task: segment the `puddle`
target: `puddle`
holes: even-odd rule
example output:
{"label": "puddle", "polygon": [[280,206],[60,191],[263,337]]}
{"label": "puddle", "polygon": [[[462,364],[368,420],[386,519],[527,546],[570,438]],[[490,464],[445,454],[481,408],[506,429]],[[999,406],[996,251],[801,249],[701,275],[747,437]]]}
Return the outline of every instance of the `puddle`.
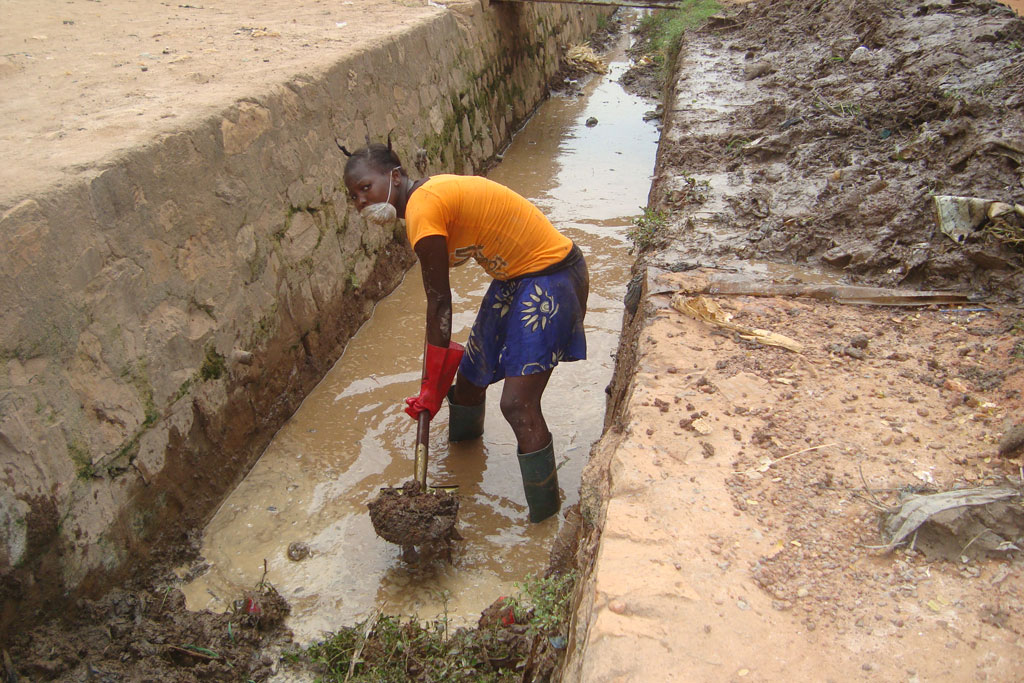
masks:
{"label": "puddle", "polygon": [[[225,610],[227,601],[260,581],[266,561],[267,577],[293,606],[289,624],[299,642],[307,642],[341,625],[351,624],[380,606],[388,613],[431,619],[445,613],[455,625],[472,623],[496,596],[512,593],[527,573],[543,571],[560,517],[533,526],[527,522],[513,434],[498,410],[499,386],[489,390],[484,440],[468,444],[447,444],[447,407],[443,407],[432,425],[428,481],[459,484],[462,501],[458,527],[463,537],[451,566],[442,562],[411,569],[399,558],[400,550],[375,536],[365,507],[381,486],[396,485],[412,476],[415,423],[401,411],[402,398],[415,393],[419,379],[425,304],[418,270],[414,269],[350,342],[344,356],[313,391],[207,526],[201,553],[211,569],[184,587],[189,609]],[[581,98],[553,98],[545,103],[506,151],[503,163],[489,175],[536,202],[585,253],[592,277],[586,325],[590,359],[556,369],[544,397],[544,412],[555,437],[564,508],[577,502],[580,476],[592,443],[601,435],[605,396],[621,322],[621,303],[631,264],[625,232],[647,198],[659,134],[654,125],[642,121],[651,104],[625,94],[616,80],[626,67],[625,38],[611,58],[610,74],[591,82]],[[481,269],[471,266],[451,271],[454,302],[453,338],[464,343],[488,281]],[[299,563],[286,558],[289,543],[306,542],[313,554]],[[587,117],[598,118],[598,126],[586,127]]]}

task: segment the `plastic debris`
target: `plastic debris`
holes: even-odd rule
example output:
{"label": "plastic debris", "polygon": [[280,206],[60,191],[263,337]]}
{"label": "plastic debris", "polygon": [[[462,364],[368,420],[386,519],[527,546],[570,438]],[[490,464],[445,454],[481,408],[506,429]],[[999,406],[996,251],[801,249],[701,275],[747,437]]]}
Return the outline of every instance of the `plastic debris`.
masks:
{"label": "plastic debris", "polygon": [[[952,510],[988,505],[1021,498],[1021,490],[1005,485],[1004,487],[984,487],[955,490],[932,494],[908,494],[897,508],[888,515],[883,524],[884,550],[891,551],[932,518]],[[995,549],[1004,543],[1001,538]]]}
{"label": "plastic debris", "polygon": [[766,330],[757,328],[750,328],[731,322],[731,316],[727,313],[714,301],[704,296],[688,297],[676,293],[671,300],[671,307],[686,315],[735,332],[743,339],[752,340],[766,345],[780,347],[796,353],[800,353],[804,350],[802,344],[786,336]]}
{"label": "plastic debris", "polygon": [[937,195],[933,197],[937,224],[941,232],[957,243],[963,244],[969,235],[975,231],[987,218],[987,212],[991,201],[977,198]]}
{"label": "plastic debris", "polygon": [[[963,244],[972,233],[982,228],[988,223],[1012,232],[1024,217],[1024,206],[1007,204],[999,201],[970,197],[937,195],[933,197],[936,219],[940,231],[958,243]],[[1019,237],[1024,238],[1024,232]]]}

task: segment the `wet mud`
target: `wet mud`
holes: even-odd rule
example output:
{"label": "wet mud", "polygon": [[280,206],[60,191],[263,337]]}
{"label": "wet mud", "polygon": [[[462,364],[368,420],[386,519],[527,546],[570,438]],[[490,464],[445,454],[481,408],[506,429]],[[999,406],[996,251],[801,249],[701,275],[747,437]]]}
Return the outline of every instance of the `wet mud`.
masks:
{"label": "wet mud", "polygon": [[[933,289],[954,288],[998,300],[1020,301],[1024,290],[1024,255],[1021,242],[1003,237],[991,221],[981,222],[960,245],[936,229],[934,195],[964,196],[1020,204],[1024,196],[1024,21],[1002,4],[980,0],[942,4],[803,0],[798,2],[750,3],[726,21],[713,22],[703,29],[701,41],[684,42],[678,68],[691,75],[677,84],[676,106],[683,110],[660,148],[661,163],[675,178],[662,184],[655,205],[667,214],[697,205],[691,220],[674,226],[669,240],[686,242],[709,263],[749,259],[788,261],[837,272],[861,283]],[[722,69],[734,75],[734,83],[705,83],[701,74]],[[700,194],[683,185],[686,178],[696,180]]]}
{"label": "wet mud", "polygon": [[399,488],[386,488],[367,505],[373,527],[378,536],[403,548],[433,544],[458,539],[455,527],[459,506],[458,497],[449,493],[422,491],[419,483],[414,479],[406,482]]}
{"label": "wet mud", "polygon": [[243,680],[267,680],[277,662],[273,653],[289,636],[282,623],[289,612],[289,606],[271,585],[263,584],[241,595],[230,611],[221,614],[188,612],[182,592],[170,586],[160,590],[114,589],[100,600],[81,600],[75,611],[76,627],[69,629],[66,623],[53,622],[33,634],[15,638],[15,658],[4,680],[101,681],[143,680],[157,682],[177,682]]}

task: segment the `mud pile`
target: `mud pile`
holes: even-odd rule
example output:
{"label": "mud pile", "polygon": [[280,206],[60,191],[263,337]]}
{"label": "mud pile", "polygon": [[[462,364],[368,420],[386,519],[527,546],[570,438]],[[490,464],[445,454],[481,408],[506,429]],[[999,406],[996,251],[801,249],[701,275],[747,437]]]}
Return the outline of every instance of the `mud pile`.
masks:
{"label": "mud pile", "polygon": [[264,583],[239,598],[233,611],[221,614],[187,611],[183,594],[171,585],[161,589],[115,589],[97,601],[81,600],[72,614],[12,639],[11,666],[4,680],[103,681],[128,681],[181,682],[205,680],[264,680],[270,676],[277,661],[266,648],[290,640],[290,633],[282,624],[290,609],[272,585]]}
{"label": "mud pile", "polygon": [[[842,269],[861,282],[890,286],[962,289],[1000,299],[1019,301],[1024,291],[1023,245],[999,238],[982,224],[960,245],[936,229],[933,195],[957,195],[1024,204],[1024,21],[1002,5],[984,0],[945,3],[797,0],[751,3],[732,18],[710,22],[703,30],[722,41],[714,47],[737,55],[737,78],[755,92],[752,103],[739,103],[731,112],[728,126],[692,127],[661,148],[661,164],[699,178],[726,172],[724,185],[744,188],[715,207],[712,219],[722,239],[702,250],[706,255],[803,262]],[[664,187],[658,208],[670,213],[689,199]],[[678,82],[678,103],[687,103],[686,80]],[[679,64],[690,58],[685,41]],[[685,244],[688,230],[682,225],[679,234]]]}

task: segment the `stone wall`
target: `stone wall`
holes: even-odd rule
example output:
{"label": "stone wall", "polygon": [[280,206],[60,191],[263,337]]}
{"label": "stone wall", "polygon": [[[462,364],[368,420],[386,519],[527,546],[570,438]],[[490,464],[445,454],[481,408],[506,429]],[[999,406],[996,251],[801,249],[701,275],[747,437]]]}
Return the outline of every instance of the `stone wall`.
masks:
{"label": "stone wall", "polygon": [[0,599],[0,631],[40,618],[40,605],[58,606],[55,597],[96,591],[149,563],[161,551],[180,548],[190,533],[204,523],[310,389],[337,359],[345,343],[415,259],[398,232],[369,227],[349,209],[340,177],[345,159],[334,140],[355,148],[392,130],[397,151],[412,171],[472,173],[485,167],[542,98],[564,47],[586,38],[606,10],[559,4],[489,4],[473,0],[427,21],[398,29],[385,43],[229,107],[197,126],[152,140],[89,177],[0,210]]}

